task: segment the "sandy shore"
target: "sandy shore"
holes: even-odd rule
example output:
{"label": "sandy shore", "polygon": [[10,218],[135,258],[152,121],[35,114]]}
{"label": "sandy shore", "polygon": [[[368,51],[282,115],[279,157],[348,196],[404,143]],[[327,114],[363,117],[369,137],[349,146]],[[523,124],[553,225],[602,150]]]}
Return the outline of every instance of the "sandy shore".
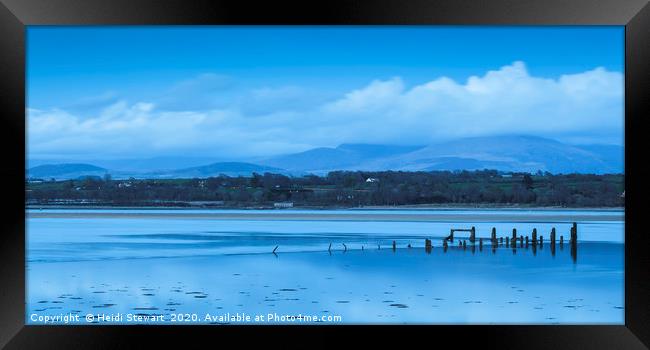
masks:
{"label": "sandy shore", "polygon": [[56,218],[79,219],[101,218],[106,219],[191,219],[223,220],[289,221],[374,221],[379,222],[383,221],[426,222],[573,222],[624,221],[624,213],[605,213],[592,215],[571,213],[564,214],[560,212],[551,214],[524,213],[515,215],[508,213],[489,213],[491,212],[462,214],[454,213],[411,214],[369,213],[293,213],[289,211],[273,213],[261,213],[257,212],[243,213],[226,213],[222,212],[208,213],[190,213],[181,211],[170,213],[143,212],[133,213],[127,211],[118,213],[114,212],[107,213],[95,212],[30,212],[26,214],[27,218]]}

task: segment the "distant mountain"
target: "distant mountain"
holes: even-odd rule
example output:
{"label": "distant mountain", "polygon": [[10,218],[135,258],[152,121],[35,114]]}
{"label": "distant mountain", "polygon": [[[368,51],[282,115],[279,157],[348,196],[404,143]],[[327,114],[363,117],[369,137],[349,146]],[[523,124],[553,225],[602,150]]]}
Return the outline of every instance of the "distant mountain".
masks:
{"label": "distant mountain", "polygon": [[168,170],[172,170],[200,166],[217,162],[219,160],[214,157],[196,157],[174,156],[163,156],[163,157],[123,159],[119,159],[97,160],[92,162],[96,165],[110,169],[118,169],[122,172],[140,173],[144,173]]}
{"label": "distant mountain", "polygon": [[148,173],[146,177],[165,178],[183,178],[206,177],[223,175],[232,176],[251,176],[254,172],[262,174],[266,172],[280,173],[284,173],[283,169],[249,163],[239,162],[218,162],[212,164],[175,170],[167,172],[162,172]]}
{"label": "distant mountain", "polygon": [[[604,155],[598,147],[583,148],[540,137],[530,136],[508,135],[500,136],[465,138],[438,144],[434,144],[402,156],[382,159],[363,165],[372,169],[417,170],[463,170],[494,169],[504,171],[523,171],[528,172],[547,171],[553,173],[623,173],[622,162],[614,156],[616,152],[611,148],[606,148],[607,152]],[[621,157],[623,147],[619,147]]]}
{"label": "distant mountain", "polygon": [[58,180],[61,179],[71,179],[90,176],[103,176],[110,171],[109,170],[91,164],[75,163],[66,163],[62,164],[46,164],[33,167],[27,170],[27,178],[35,178],[48,179],[53,178]]}
{"label": "distant mountain", "polygon": [[424,146],[406,146],[384,145],[360,144],[343,144],[335,148],[317,148],[299,153],[280,156],[265,159],[258,161],[262,164],[277,167],[294,172],[303,172],[319,174],[334,170],[359,170],[360,165],[371,161],[406,154]]}
{"label": "distant mountain", "polygon": [[414,171],[494,169],[504,171],[523,171],[528,172],[547,171],[553,173],[623,173],[623,146],[597,145],[576,146],[541,137],[522,135],[497,136],[465,138],[425,146],[400,146],[344,144],[336,148],[318,148],[299,153],[269,158],[260,163],[295,171],[322,174],[335,170],[367,170],[371,171],[392,170]]}
{"label": "distant mountain", "polygon": [[234,176],[250,176],[254,171],[261,174],[268,172],[299,176],[309,173],[321,175],[337,170],[359,170],[374,171],[393,170],[400,171],[469,170],[492,169],[511,172],[528,172],[547,171],[553,173],[624,173],[624,146],[606,145],[571,145],[545,138],[522,135],[497,136],[465,138],[424,146],[409,146],[354,144],[343,144],[335,148],[317,148],[303,152],[261,159],[255,159],[250,162],[212,162],[207,165],[200,165],[211,158],[165,157],[135,160],[114,161],[108,168],[84,163],[43,164],[29,168],[26,172],[28,178],[57,179],[74,179],[87,176],[102,176],[109,172],[114,179],[135,178],[202,178],[221,175]]}

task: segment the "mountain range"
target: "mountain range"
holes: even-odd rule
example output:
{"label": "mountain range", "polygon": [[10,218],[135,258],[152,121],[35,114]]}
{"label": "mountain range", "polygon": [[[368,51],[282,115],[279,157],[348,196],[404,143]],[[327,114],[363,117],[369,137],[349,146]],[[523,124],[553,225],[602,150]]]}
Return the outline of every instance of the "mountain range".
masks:
{"label": "mountain range", "polygon": [[528,172],[547,171],[553,173],[624,173],[624,146],[608,145],[572,145],[541,137],[522,135],[497,136],[465,138],[427,145],[412,146],[356,144],[343,144],[337,147],[326,147],[316,148],[303,152],[272,157],[251,159],[244,162],[211,162],[212,158],[161,157],[157,158],[76,163],[45,164],[42,160],[30,161],[30,164],[40,164],[25,170],[29,178],[44,178],[67,179],[85,176],[101,176],[109,172],[113,178],[187,178],[217,176],[221,174],[232,176],[250,176],[253,172],[260,173],[269,172],[297,176],[311,173],[321,175],[333,170],[364,170],[371,171],[392,170],[413,171],[493,169],[506,172]]}

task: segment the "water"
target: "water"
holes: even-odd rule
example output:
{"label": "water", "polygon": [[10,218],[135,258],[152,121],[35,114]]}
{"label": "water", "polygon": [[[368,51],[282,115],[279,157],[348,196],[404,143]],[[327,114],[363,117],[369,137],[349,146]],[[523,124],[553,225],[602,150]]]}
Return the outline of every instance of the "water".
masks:
{"label": "water", "polygon": [[[32,210],[27,213],[27,324],[42,324],[38,316],[81,315],[79,323],[86,324],[85,315],[93,315],[92,324],[99,323],[98,315],[122,315],[111,322],[131,325],[128,315],[163,317],[159,324],[216,323],[240,323],[232,315],[297,316],[341,316],[333,323],[538,324],[624,324],[624,224],[622,211],[500,210],[399,210],[398,220],[383,220],[395,210],[287,211],[240,211],[144,210]],[[512,249],[503,245],[493,251],[486,239],[482,250],[477,246],[458,247],[466,233],[456,233],[456,240],[445,253],[440,244],[451,228],[476,227],[478,237],[489,237],[491,228],[496,227],[499,236],[510,236],[514,226],[520,235],[529,235],[534,227],[544,238],[544,247]],[[579,241],[576,259],[571,256],[568,240],[572,217],[578,217]],[[548,234],[553,226],[566,242],[551,249]],[[434,222],[418,220],[427,214],[449,216]],[[433,239],[434,248],[428,254],[424,248],[424,238]],[[289,319],[288,323],[308,323],[312,320]],[[271,323],[285,323],[286,319],[272,318]],[[213,218],[210,214],[240,214]],[[199,214],[204,216],[185,216],[178,213]],[[398,249],[390,249],[394,239]]]}

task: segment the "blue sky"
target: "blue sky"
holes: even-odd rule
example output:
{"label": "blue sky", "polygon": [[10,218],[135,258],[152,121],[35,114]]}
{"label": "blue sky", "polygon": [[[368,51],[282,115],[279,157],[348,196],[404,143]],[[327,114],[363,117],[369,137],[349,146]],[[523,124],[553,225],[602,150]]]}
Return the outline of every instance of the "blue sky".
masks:
{"label": "blue sky", "polygon": [[347,142],[390,143],[430,143],[447,138],[512,133],[526,133],[555,137],[571,143],[623,143],[623,27],[211,27],[56,27],[40,26],[27,29],[28,149],[30,157],[99,157],[148,156],[183,154],[206,155],[209,151],[243,157],[290,152]]}

